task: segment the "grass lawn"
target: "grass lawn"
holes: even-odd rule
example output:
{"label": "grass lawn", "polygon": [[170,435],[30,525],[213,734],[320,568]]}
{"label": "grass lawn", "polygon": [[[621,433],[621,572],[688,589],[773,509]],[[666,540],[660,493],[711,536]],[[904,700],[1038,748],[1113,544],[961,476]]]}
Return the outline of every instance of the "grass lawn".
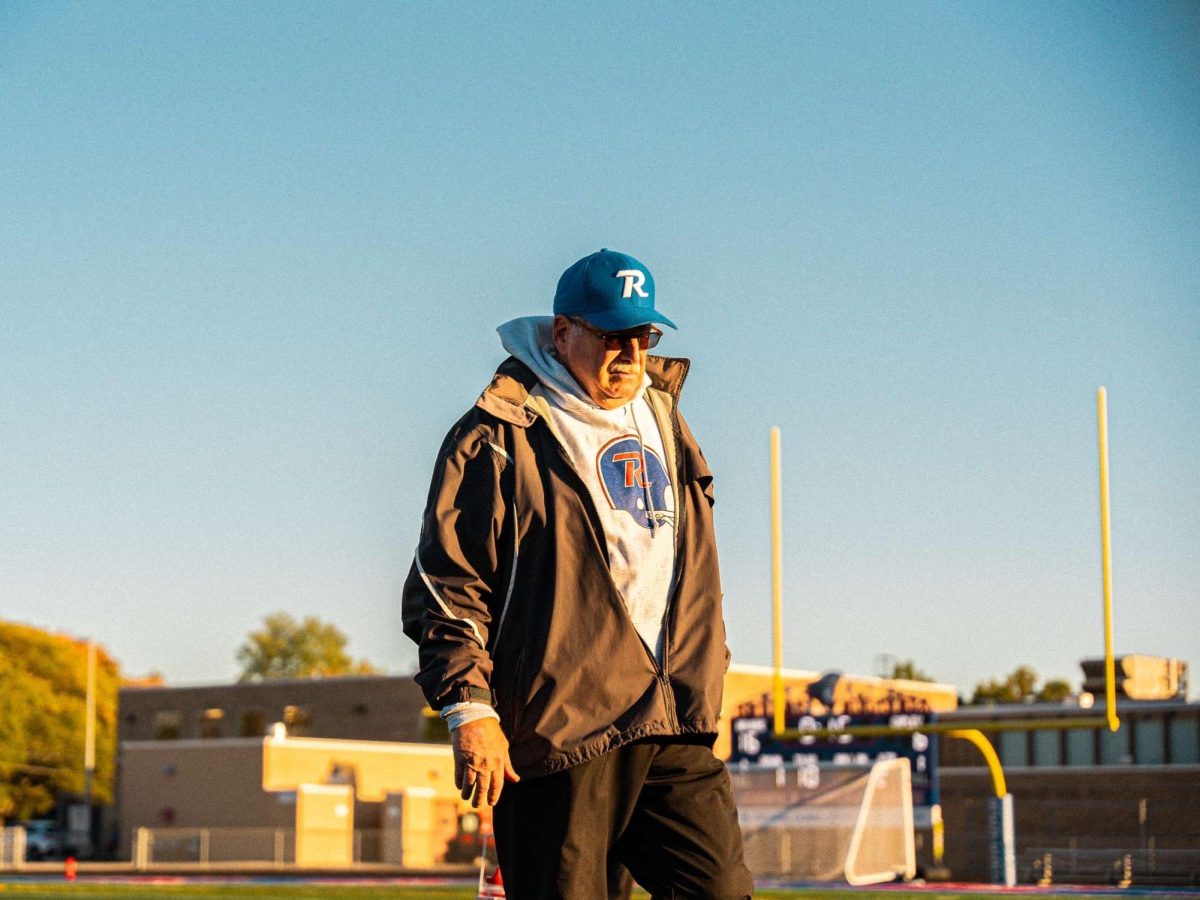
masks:
{"label": "grass lawn", "polygon": [[[219,896],[225,900],[294,900],[307,897],[316,900],[461,900],[475,900],[473,887],[455,886],[422,887],[304,883],[259,884],[251,883],[134,884],[42,882],[0,882],[0,900],[48,900],[60,898],[102,898],[106,900],[122,900],[126,898],[190,898]],[[894,900],[898,895],[920,896],[929,900],[979,900],[980,895],[947,891],[890,889],[885,891],[853,890],[844,887],[825,889],[765,889],[756,891],[755,897],[777,900],[839,900]],[[1101,894],[1072,893],[1074,900],[1105,897]],[[645,893],[635,892],[634,897],[646,897]]]}

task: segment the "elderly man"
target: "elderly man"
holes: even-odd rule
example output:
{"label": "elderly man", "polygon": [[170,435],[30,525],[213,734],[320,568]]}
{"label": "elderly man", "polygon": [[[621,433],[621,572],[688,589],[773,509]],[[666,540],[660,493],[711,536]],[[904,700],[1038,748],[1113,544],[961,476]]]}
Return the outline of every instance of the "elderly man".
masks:
{"label": "elderly man", "polygon": [[554,299],[554,316],[516,319],[498,328],[507,358],[477,402],[451,429],[438,454],[418,548],[403,594],[404,631],[419,644],[418,683],[450,726],[458,788],[476,804],[493,804],[498,853],[509,897],[600,899],[622,891],[609,875],[623,864],[654,897],[743,898],[752,892],[726,769],[710,750],[718,728],[724,672],[728,664],[712,513],[712,475],[677,405],[689,361],[647,355],[672,322],[656,310],[654,281],[646,267],[627,254],[601,249],[564,271]]}

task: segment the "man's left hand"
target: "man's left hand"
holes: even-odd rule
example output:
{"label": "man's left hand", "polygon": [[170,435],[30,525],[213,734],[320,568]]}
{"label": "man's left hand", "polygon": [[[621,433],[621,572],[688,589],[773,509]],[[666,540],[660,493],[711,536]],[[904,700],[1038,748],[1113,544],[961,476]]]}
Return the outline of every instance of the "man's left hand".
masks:
{"label": "man's left hand", "polygon": [[498,800],[505,780],[516,782],[520,780],[512,765],[508,750],[508,742],[497,720],[490,716],[465,723],[452,731],[451,739],[455,765],[455,781],[463,799],[469,799],[475,808],[484,803],[493,807]]}

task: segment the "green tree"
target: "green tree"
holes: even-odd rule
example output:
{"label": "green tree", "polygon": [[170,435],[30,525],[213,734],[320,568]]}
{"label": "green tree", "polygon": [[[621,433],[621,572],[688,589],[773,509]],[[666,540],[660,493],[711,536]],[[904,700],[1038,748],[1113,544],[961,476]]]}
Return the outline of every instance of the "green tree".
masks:
{"label": "green tree", "polygon": [[921,682],[933,682],[935,679],[916,667],[914,660],[905,660],[897,662],[893,665],[890,677],[894,679],[903,679]]}
{"label": "green tree", "polygon": [[279,611],[265,617],[262,629],[251,632],[237,651],[236,658],[242,667],[241,682],[285,678],[328,677],[377,673],[377,669],[365,660],[354,661],[346,651],[347,637],[335,626],[308,615],[301,623],[286,612]]}
{"label": "green tree", "polygon": [[1062,679],[1051,679],[1046,682],[1038,692],[1037,699],[1044,702],[1060,702],[1067,698],[1072,692],[1071,684],[1067,681]]}
{"label": "green tree", "polygon": [[[1037,691],[1038,675],[1030,666],[1022,665],[1000,680],[992,679],[977,684],[970,702],[972,705],[1017,703],[1047,698]],[[1047,688],[1054,684],[1054,692],[1067,683],[1051,681],[1047,684]],[[1068,694],[1070,685],[1066,685]]]}
{"label": "green tree", "polygon": [[[24,625],[0,621],[0,819],[26,819],[46,813],[62,793],[82,796],[84,788],[84,754],[87,666],[87,642]],[[102,805],[112,803],[117,695],[120,678],[118,666],[102,647],[97,648],[96,682],[96,769],[93,784],[93,801]]]}

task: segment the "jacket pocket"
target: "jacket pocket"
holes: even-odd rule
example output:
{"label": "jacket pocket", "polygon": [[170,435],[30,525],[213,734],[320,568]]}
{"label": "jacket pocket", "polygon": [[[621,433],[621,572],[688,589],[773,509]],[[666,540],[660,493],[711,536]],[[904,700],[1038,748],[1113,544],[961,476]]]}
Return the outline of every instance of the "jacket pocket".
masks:
{"label": "jacket pocket", "polygon": [[526,657],[527,645],[523,643],[520,648],[512,669],[511,677],[506,679],[503,690],[499,697],[498,710],[503,725],[507,726],[510,732],[510,737],[515,733],[518,715],[524,703],[522,686]]}

